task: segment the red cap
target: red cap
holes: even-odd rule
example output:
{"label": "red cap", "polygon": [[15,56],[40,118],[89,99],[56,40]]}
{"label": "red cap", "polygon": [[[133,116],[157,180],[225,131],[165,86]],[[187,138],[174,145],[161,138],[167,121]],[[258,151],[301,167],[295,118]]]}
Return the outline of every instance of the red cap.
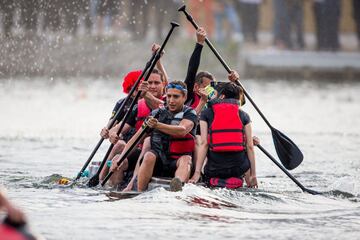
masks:
{"label": "red cap", "polygon": [[127,74],[123,79],[123,85],[122,83],[123,88],[123,92],[125,93],[129,93],[131,89],[135,83],[138,78],[139,78],[142,73],[142,70],[136,70],[128,73]]}

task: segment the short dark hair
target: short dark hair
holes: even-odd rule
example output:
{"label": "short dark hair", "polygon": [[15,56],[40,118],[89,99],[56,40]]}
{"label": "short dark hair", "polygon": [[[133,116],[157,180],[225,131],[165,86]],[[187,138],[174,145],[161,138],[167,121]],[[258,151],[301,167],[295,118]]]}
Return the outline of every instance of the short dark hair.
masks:
{"label": "short dark hair", "polygon": [[241,87],[232,82],[228,82],[227,84],[226,82],[220,91],[220,95],[224,95],[226,100],[226,98],[231,98],[239,100],[240,99]]}
{"label": "short dark hair", "polygon": [[195,78],[195,83],[200,84],[204,83],[203,82],[203,78],[205,77],[208,78],[212,81],[214,81],[214,79],[213,75],[209,72],[205,71],[202,71],[198,73]]}
{"label": "short dark hair", "polygon": [[151,73],[153,74],[157,74],[160,75],[161,81],[164,82],[164,76],[162,72],[155,68],[154,68]]}

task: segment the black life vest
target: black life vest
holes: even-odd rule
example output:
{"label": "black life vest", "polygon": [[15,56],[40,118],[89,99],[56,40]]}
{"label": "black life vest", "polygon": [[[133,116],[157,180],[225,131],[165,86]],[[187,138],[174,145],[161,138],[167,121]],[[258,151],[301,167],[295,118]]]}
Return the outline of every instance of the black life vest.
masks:
{"label": "black life vest", "polygon": [[240,152],[245,150],[245,143],[246,143],[244,131],[244,127],[239,114],[239,101],[235,99],[228,99],[220,100],[219,99],[212,101],[209,105],[212,109],[214,114],[214,118],[209,128],[208,135],[208,139],[209,149],[214,152]]}
{"label": "black life vest", "polygon": [[[189,155],[191,156],[194,150],[195,146],[195,138],[194,140],[195,132],[195,128],[192,128],[194,129],[183,137],[170,136],[169,144],[168,155],[171,159],[177,159],[182,156],[185,155]],[[195,111],[191,108],[187,106],[184,106],[182,111],[174,115],[170,122],[170,125],[179,125],[179,124],[183,118],[184,114],[190,111],[194,111],[195,116],[196,115]]]}

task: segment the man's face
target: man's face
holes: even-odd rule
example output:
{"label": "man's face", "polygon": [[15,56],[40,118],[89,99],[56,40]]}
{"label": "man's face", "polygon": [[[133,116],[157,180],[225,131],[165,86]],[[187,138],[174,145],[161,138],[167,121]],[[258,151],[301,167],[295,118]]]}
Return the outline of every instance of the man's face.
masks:
{"label": "man's face", "polygon": [[175,88],[168,88],[166,94],[167,97],[166,98],[168,109],[172,112],[180,112],[182,109],[186,100],[186,94],[182,93],[184,92],[180,90]]}
{"label": "man's face", "polygon": [[202,78],[202,82],[201,84],[195,83],[194,88],[194,92],[198,94],[198,92],[200,88],[204,88],[208,86],[209,84],[210,86],[211,81],[212,80],[206,77],[204,77]]}
{"label": "man's face", "polygon": [[152,73],[149,77],[148,81],[149,91],[151,94],[158,98],[159,98],[163,95],[163,91],[164,87],[162,82],[160,74]]}

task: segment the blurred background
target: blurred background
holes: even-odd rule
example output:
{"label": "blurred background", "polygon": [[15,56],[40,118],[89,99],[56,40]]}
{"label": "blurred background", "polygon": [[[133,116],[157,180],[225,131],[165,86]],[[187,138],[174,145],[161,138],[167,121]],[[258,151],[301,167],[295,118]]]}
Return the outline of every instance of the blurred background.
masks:
{"label": "blurred background", "polygon": [[[359,50],[360,0],[185,0],[0,0],[0,184],[8,188],[10,197],[26,210],[34,227],[48,239],[69,239],[68,232],[58,230],[72,228],[72,239],[104,239],[106,235],[111,240],[117,234],[133,239],[150,238],[188,239],[195,236],[199,239],[232,239],[238,239],[240,235],[254,239],[293,239],[301,230],[304,239],[329,239],[333,238],[358,239],[359,234],[360,172],[360,54]],[[300,193],[300,189],[262,153],[256,149],[257,172],[260,190],[270,194],[239,195],[235,200],[230,196],[240,208],[212,209],[193,206],[163,192],[130,202],[109,202],[101,191],[82,188],[63,190],[42,182],[54,174],[70,177],[76,176],[99,139],[100,130],[107,124],[115,102],[126,95],[122,92],[122,79],[129,70],[143,69],[151,54],[151,45],[155,42],[161,44],[170,28],[170,21],[178,21],[181,26],[175,30],[166,47],[162,61],[171,79],[182,80],[186,77],[188,62],[195,45],[195,32],[182,13],[176,11],[183,3],[199,25],[205,28],[212,43],[230,67],[239,71],[242,83],[271,124],[285,134],[298,145],[304,155],[304,162],[291,173],[306,187],[330,194],[325,196],[312,196]],[[248,100],[242,108],[251,116],[254,135],[259,137],[263,146],[277,159],[270,130]],[[210,71],[218,80],[226,81],[227,72],[206,45],[202,52],[200,70]],[[101,161],[109,145],[105,140],[93,160]],[[113,214],[115,208],[120,214]],[[187,192],[182,198],[188,199]]]}
{"label": "blurred background", "polygon": [[[195,36],[194,31],[183,15],[177,12],[178,7],[184,4],[197,22],[207,30],[209,38],[231,66],[241,72],[243,77],[268,78],[302,78],[355,79],[359,76],[360,66],[359,50],[360,26],[360,2],[356,0],[193,0],[186,1],[172,0],[23,0],[0,0],[0,78],[23,76],[27,77],[36,76],[89,76],[109,78],[119,76],[134,68],[142,68],[150,54],[150,47],[153,42],[161,43],[170,27],[169,21],[178,21],[182,26],[176,30],[167,48],[168,56],[165,64],[175,78],[182,78],[185,74],[186,66],[194,44]],[[205,65],[215,69],[214,72],[225,73],[214,57],[206,54],[202,59]],[[185,67],[179,69],[179,64]]]}

